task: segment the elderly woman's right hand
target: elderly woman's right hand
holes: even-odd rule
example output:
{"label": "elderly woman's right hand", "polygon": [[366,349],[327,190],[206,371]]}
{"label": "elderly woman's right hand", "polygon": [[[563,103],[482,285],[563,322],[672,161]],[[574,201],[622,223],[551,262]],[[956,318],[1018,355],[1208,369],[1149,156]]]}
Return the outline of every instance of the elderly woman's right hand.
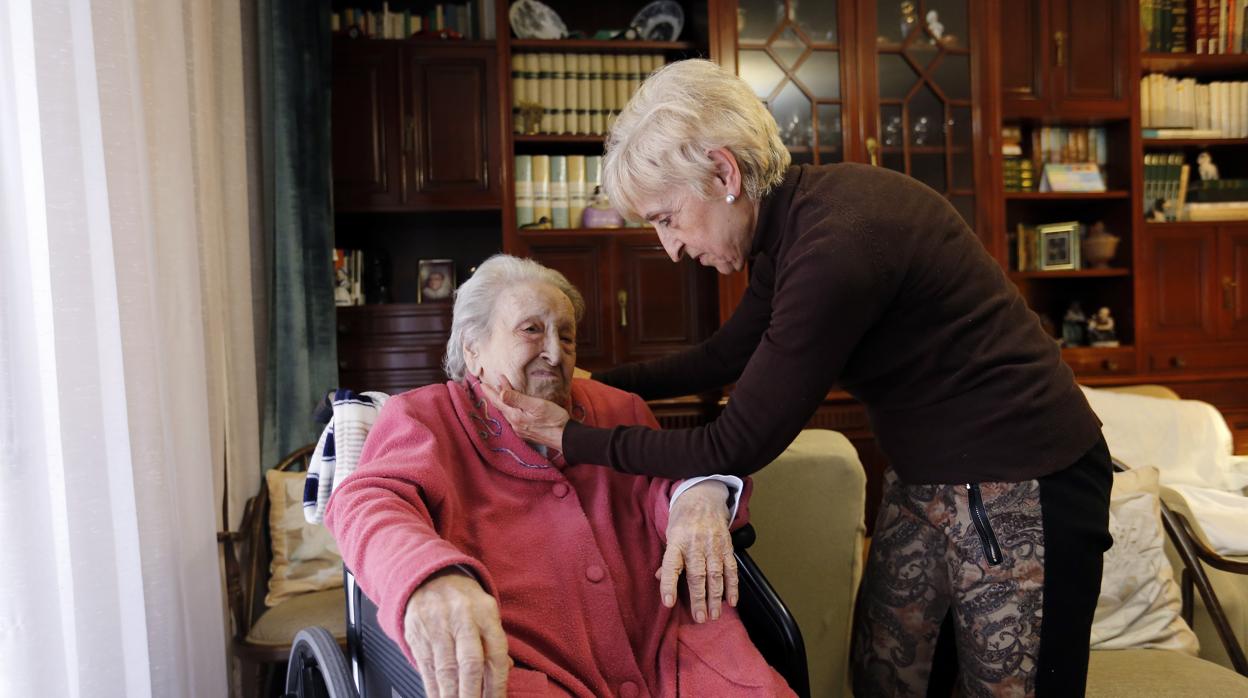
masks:
{"label": "elderly woman's right hand", "polygon": [[427,693],[431,698],[450,698],[506,695],[507,678],[511,665],[506,638],[496,602],[473,577],[454,567],[434,574],[414,591],[407,603],[404,622],[404,635],[414,657]]}

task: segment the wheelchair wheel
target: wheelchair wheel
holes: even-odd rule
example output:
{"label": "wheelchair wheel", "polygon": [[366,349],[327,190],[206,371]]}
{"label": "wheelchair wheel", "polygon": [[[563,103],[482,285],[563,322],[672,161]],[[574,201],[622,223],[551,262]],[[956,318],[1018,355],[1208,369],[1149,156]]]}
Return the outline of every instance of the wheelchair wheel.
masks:
{"label": "wheelchair wheel", "polygon": [[294,640],[289,658],[286,680],[285,696],[289,698],[359,698],[352,682],[350,669],[340,647],[328,631],[320,627],[310,627],[299,631]]}

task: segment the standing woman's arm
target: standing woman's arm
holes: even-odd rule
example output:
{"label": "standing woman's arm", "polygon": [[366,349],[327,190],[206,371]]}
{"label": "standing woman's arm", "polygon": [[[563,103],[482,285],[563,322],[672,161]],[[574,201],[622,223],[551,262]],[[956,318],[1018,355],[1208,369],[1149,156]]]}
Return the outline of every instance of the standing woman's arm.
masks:
{"label": "standing woman's arm", "polygon": [[774,285],[774,262],[761,254],[751,265],[749,285],[733,315],[707,340],[686,350],[652,361],[627,364],[592,374],[594,380],[637,394],[648,400],[688,395],[718,388],[738,380],[768,327],[772,310],[771,304]]}

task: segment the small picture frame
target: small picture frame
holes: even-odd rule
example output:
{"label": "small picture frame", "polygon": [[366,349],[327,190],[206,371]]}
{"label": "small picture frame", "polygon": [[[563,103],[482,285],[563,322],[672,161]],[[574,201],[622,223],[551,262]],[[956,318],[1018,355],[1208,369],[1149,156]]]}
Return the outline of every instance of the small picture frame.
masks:
{"label": "small picture frame", "polygon": [[1036,230],[1039,241],[1039,269],[1043,271],[1074,270],[1079,269],[1080,225],[1077,221],[1036,226]]}
{"label": "small picture frame", "polygon": [[450,259],[423,259],[418,261],[418,285],[417,302],[425,303],[450,302],[453,298],[453,293],[456,287],[454,261]]}

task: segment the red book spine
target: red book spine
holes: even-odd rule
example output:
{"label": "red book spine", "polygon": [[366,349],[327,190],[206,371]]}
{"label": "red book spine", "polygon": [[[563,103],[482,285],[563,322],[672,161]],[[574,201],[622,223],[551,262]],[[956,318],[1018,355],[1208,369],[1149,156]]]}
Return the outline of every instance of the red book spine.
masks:
{"label": "red book spine", "polygon": [[1193,30],[1195,53],[1200,54],[1209,54],[1208,29],[1208,10],[1209,0],[1193,0],[1193,10],[1189,16],[1193,22],[1192,29]]}

